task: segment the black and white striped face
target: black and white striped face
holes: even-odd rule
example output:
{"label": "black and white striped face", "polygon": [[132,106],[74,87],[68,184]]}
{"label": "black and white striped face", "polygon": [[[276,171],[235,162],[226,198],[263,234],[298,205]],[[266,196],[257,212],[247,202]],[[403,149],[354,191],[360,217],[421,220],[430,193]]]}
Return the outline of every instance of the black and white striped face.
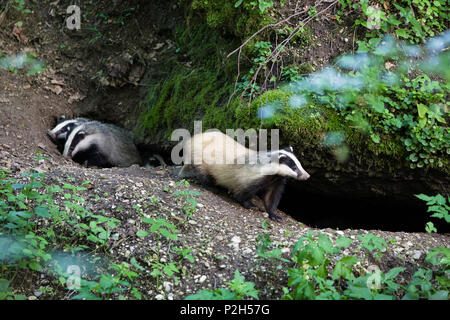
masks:
{"label": "black and white striped face", "polygon": [[291,177],[298,180],[307,180],[310,176],[303,168],[300,162],[294,154],[292,146],[287,148],[276,151],[278,157],[278,161],[282,168],[283,175]]}
{"label": "black and white striped face", "polygon": [[63,156],[67,158],[73,158],[78,150],[88,143],[87,138],[87,134],[85,130],[84,129],[84,125],[79,125],[73,129],[68,136],[64,147]]}
{"label": "black and white striped face", "polygon": [[58,143],[64,143],[74,128],[75,128],[88,120],[81,118],[80,118],[68,120],[67,121],[65,117],[61,117],[60,121],[58,123],[53,129],[48,131],[48,135],[52,138],[52,140]]}

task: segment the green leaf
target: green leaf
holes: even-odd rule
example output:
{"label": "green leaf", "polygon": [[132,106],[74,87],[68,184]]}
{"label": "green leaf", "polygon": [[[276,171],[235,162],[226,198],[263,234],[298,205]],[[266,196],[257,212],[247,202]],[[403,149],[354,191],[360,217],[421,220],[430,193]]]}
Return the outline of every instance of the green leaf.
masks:
{"label": "green leaf", "polygon": [[348,238],[342,236],[338,238],[337,238],[335,242],[335,246],[339,248],[341,248],[348,247],[352,242],[352,240]]}
{"label": "green leaf", "polygon": [[378,143],[380,142],[380,136],[378,134],[372,133],[370,135],[373,142]]}
{"label": "green leaf", "polygon": [[318,246],[326,252],[328,253],[332,253],[333,244],[327,235],[320,233],[318,239]]}
{"label": "green leaf", "polygon": [[239,0],[237,1],[236,2],[234,6],[236,7],[234,8],[236,8],[240,6],[242,4],[243,0]]}
{"label": "green leaf", "polygon": [[428,299],[433,300],[448,300],[448,296],[449,292],[446,290],[440,290],[434,294]]}
{"label": "green leaf", "polygon": [[425,228],[426,232],[429,233],[435,232],[436,234],[437,230],[432,222],[427,222]]}
{"label": "green leaf", "polygon": [[396,32],[397,36],[407,39],[409,38],[409,36],[408,32],[404,29],[397,29]]}
{"label": "green leaf", "polygon": [[392,300],[395,298],[391,295],[381,294],[377,294],[374,296],[374,300]]}
{"label": "green leaf", "polygon": [[35,271],[41,271],[42,267],[41,266],[38,262],[33,262],[35,261],[31,262],[28,264],[29,268]]}
{"label": "green leaf", "polygon": [[38,216],[45,218],[49,218],[50,216],[50,214],[47,208],[45,207],[36,207],[35,210],[35,214]]}
{"label": "green leaf", "polygon": [[389,280],[393,279],[398,276],[398,274],[406,270],[404,267],[395,267],[387,272],[384,277],[386,279],[384,280]]}
{"label": "green leaf", "polygon": [[148,236],[148,232],[143,230],[138,230],[140,231],[137,231],[136,235],[140,237],[144,237]]}
{"label": "green leaf", "polygon": [[419,118],[424,118],[426,114],[428,111],[428,109],[426,105],[419,103],[417,105],[418,115],[419,113]]}
{"label": "green leaf", "polygon": [[424,201],[428,201],[427,202],[433,199],[433,197],[425,195],[426,194],[418,194],[414,196]]}

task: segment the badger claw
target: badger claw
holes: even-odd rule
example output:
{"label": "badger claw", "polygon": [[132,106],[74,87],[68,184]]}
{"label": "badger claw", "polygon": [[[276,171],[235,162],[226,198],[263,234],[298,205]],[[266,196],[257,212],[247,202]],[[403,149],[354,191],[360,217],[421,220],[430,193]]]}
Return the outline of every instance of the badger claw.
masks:
{"label": "badger claw", "polygon": [[269,213],[269,218],[275,221],[279,222],[283,220],[282,217],[281,217],[278,215],[274,213],[270,214]]}

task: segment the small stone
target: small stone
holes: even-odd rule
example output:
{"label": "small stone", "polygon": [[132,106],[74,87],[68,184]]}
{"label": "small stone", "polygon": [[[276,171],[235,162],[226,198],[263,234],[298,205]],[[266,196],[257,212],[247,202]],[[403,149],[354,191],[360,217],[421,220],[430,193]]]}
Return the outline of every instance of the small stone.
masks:
{"label": "small stone", "polygon": [[30,296],[29,295],[28,300],[37,300],[37,297],[35,296]]}
{"label": "small stone", "polygon": [[200,277],[199,282],[199,283],[203,283],[206,279],[207,277],[204,275]]}
{"label": "small stone", "polygon": [[171,290],[172,284],[169,282],[164,282],[163,285],[166,293],[169,293]]}
{"label": "small stone", "polygon": [[422,252],[418,250],[414,250],[413,253],[413,254],[412,258],[416,260],[420,259],[420,258],[422,254]]}

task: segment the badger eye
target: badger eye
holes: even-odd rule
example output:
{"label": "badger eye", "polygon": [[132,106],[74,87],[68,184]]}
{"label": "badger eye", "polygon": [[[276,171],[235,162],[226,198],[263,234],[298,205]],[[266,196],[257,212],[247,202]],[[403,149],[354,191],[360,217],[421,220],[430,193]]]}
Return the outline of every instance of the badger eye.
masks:
{"label": "badger eye", "polygon": [[84,138],[84,137],[86,133],[84,131],[80,131],[77,135],[78,137],[83,138]]}

